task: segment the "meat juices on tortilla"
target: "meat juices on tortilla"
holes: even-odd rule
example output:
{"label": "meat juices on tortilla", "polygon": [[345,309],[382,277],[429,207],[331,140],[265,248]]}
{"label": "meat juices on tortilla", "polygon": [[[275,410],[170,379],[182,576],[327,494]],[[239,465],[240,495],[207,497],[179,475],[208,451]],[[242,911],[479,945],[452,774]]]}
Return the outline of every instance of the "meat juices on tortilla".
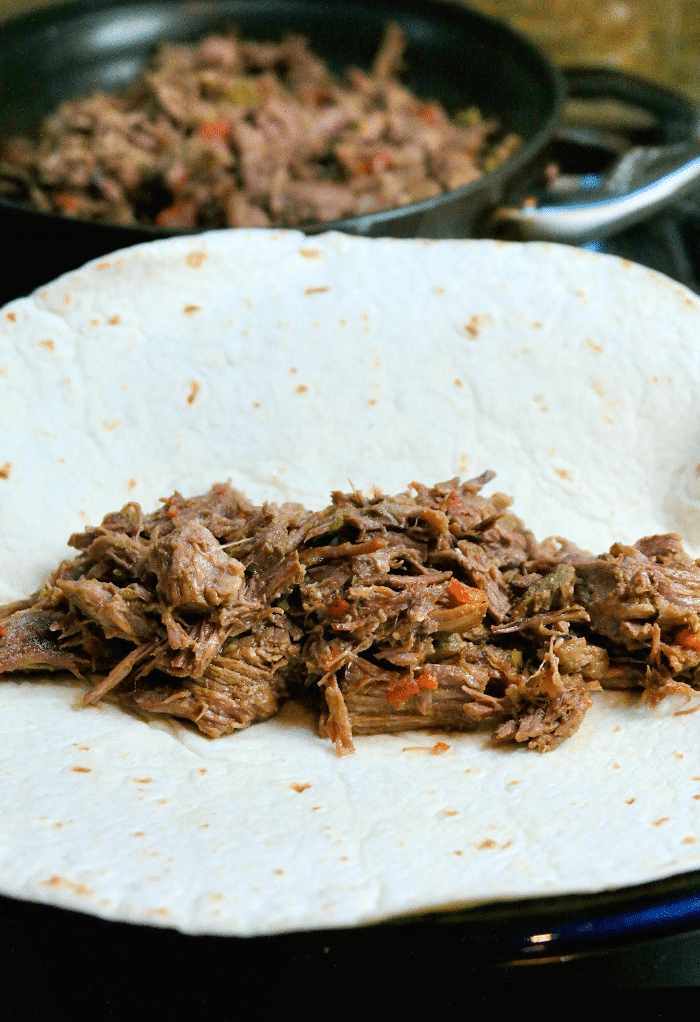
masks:
{"label": "meat juices on tortilla", "polygon": [[[599,612],[614,631],[586,644],[619,650],[625,624],[659,623],[662,643],[679,637],[659,598],[671,575],[681,581],[696,569],[663,561],[679,549],[633,546],[638,537],[681,534],[692,559],[700,549],[698,300],[683,287],[639,266],[561,246],[468,242],[372,241],[333,235],[310,239],[293,232],[218,232],[125,250],[66,276],[0,311],[0,602],[7,604],[37,590],[62,558],[71,532],[130,502],[151,510],[177,487],[185,494],[205,493],[213,479],[226,479],[256,507],[298,500],[304,508],[324,508],[332,487],[366,493],[374,483],[397,495],[409,480],[466,479],[490,465],[535,537],[563,533],[583,549],[601,551],[618,538],[626,551],[594,560],[591,574],[574,583],[574,595],[599,629]],[[696,756],[698,720],[683,695],[671,695],[653,708],[634,691],[589,692],[594,704],[575,734],[546,757],[521,752],[514,741],[494,749],[489,734],[417,731],[360,737],[357,755],[341,757],[314,733],[314,715],[291,699],[266,722],[211,741],[189,723],[112,704],[109,697],[82,706],[85,684],[68,675],[42,672],[0,683],[0,806],[5,824],[0,851],[0,891],[12,896],[66,906],[110,918],[176,927],[191,933],[254,934],[339,926],[497,900],[602,891],[693,870],[700,864],[700,791]],[[605,615],[616,570],[636,589],[639,563],[654,611],[650,618]],[[504,633],[491,645],[513,649],[521,633]],[[422,697],[423,688],[396,714],[409,713]],[[671,603],[693,594],[670,585]],[[549,652],[548,638],[525,646]]]}

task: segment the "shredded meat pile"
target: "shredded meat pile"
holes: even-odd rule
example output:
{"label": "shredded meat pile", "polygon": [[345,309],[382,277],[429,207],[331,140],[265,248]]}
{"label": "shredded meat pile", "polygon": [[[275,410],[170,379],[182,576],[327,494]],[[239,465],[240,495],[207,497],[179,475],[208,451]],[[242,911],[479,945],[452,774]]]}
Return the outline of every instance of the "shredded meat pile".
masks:
{"label": "shredded meat pile", "polygon": [[241,41],[233,35],[210,37],[195,45],[163,45],[144,80],[125,95],[99,93],[65,103],[43,123],[37,141],[21,137],[8,140],[0,153],[0,194],[45,211],[122,224],[144,223],[172,229],[292,225],[327,221],[404,205],[468,184],[510,157],[520,143],[515,135],[497,137],[497,123],[483,121],[474,107],[450,118],[439,102],[420,100],[398,82],[406,39],[396,24],[389,26],[370,73],[352,68],[342,81],[333,76],[325,62],[310,51],[304,38],[291,35],[279,43]]}
{"label": "shredded meat pile", "polygon": [[647,537],[633,547],[617,544],[597,558],[559,537],[539,542],[508,509],[512,500],[499,492],[486,498],[479,494],[493,472],[460,484],[457,478],[430,488],[416,483],[397,497],[334,492],[331,506],[313,514],[297,504],[255,506],[228,485],[217,485],[205,496],[186,499],[176,492],[149,516],[134,502],[70,539],[79,556],[62,564],[40,591],[24,601],[0,608],[0,674],[38,668],[69,671],[92,684],[84,699],[90,703],[112,692],[123,704],[192,720],[207,735],[214,738],[272,716],[286,698],[304,694],[320,703],[320,727],[342,754],[353,751],[352,736],[426,728],[468,730],[488,721],[495,743],[518,742],[543,752],[554,748],[578,729],[596,688],[640,688],[653,704],[668,694],[700,690],[700,564],[687,557],[676,534]]}

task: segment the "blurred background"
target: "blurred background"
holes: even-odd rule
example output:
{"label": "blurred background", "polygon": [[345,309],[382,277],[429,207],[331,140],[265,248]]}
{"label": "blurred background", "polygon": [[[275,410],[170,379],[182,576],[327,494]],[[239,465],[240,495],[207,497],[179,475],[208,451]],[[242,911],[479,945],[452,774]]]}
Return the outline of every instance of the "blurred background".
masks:
{"label": "blurred background", "polygon": [[[700,0],[469,0],[468,6],[501,19],[531,38],[561,65],[600,65],[616,67],[680,89],[693,98],[700,99]],[[6,19],[57,0],[0,0],[0,19]]]}

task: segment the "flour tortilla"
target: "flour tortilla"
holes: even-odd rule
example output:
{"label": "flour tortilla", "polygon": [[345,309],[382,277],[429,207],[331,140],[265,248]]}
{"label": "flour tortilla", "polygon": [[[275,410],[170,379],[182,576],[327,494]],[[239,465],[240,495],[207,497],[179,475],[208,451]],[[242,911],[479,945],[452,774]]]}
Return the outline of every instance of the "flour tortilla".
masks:
{"label": "flour tortilla", "polygon": [[[495,487],[515,495],[515,509],[540,537],[558,533],[596,552],[658,531],[681,531],[691,552],[700,545],[700,358],[700,305],[690,292],[654,272],[613,258],[555,245],[364,240],[334,234],[308,239],[296,232],[239,231],[168,240],[126,250],[70,274],[0,311],[0,601],[32,592],[65,555],[68,535],[135,498],[149,511],[176,488],[190,496],[227,477],[255,501],[293,499],[319,509],[333,488],[378,486],[395,493],[415,479],[428,483],[496,469]],[[77,682],[48,676],[0,684],[0,891],[12,896],[75,908],[107,918],[177,927],[185,932],[248,935],[340,926],[495,900],[603,891],[700,868],[700,784],[696,750],[700,716],[673,714],[686,704],[674,696],[653,710],[628,693],[599,693],[579,732],[552,754],[491,748],[488,733],[359,737],[355,756],[339,759],[305,710],[289,704],[276,719],[213,742],[179,721],[147,720],[107,703],[83,709]]]}

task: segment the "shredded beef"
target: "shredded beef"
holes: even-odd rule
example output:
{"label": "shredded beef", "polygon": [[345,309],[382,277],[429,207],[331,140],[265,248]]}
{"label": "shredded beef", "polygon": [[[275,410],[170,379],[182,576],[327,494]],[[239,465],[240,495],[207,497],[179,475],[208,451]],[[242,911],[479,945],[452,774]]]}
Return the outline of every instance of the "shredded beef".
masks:
{"label": "shredded beef", "polygon": [[[211,738],[271,717],[288,697],[314,698],[320,710],[320,728],[343,754],[353,751],[353,736],[423,729],[469,730],[488,723],[495,743],[523,743],[541,752],[553,749],[579,729],[596,689],[640,688],[652,704],[669,694],[700,691],[700,563],[687,556],[677,535],[646,537],[633,547],[617,544],[598,558],[557,537],[539,543],[510,510],[510,497],[480,494],[493,472],[465,482],[455,479],[430,487],[416,483],[397,496],[335,492],[327,508],[311,513],[296,503],[255,505],[227,485],[216,485],[203,496],[186,499],[176,492],[150,515],[133,502],[68,541],[79,555],[62,563],[37,594],[0,609],[0,673],[42,669],[69,671],[91,684],[84,701],[93,702],[108,695],[141,712],[187,718]],[[267,62],[270,53],[261,49],[254,59]]]}
{"label": "shredded beef", "polygon": [[483,120],[474,107],[450,117],[440,103],[417,98],[398,82],[407,41],[397,24],[389,24],[370,73],[351,68],[342,79],[333,76],[325,62],[310,51],[304,38],[290,34],[279,43],[243,41],[233,34],[209,37],[196,44],[163,44],[143,79],[125,94],[97,94],[65,102],[42,123],[37,139],[8,138],[0,150],[0,194],[47,212],[121,224],[144,223],[172,229],[283,226],[329,221],[411,203],[469,183],[509,159],[521,143],[515,135],[499,136],[497,123]]}

